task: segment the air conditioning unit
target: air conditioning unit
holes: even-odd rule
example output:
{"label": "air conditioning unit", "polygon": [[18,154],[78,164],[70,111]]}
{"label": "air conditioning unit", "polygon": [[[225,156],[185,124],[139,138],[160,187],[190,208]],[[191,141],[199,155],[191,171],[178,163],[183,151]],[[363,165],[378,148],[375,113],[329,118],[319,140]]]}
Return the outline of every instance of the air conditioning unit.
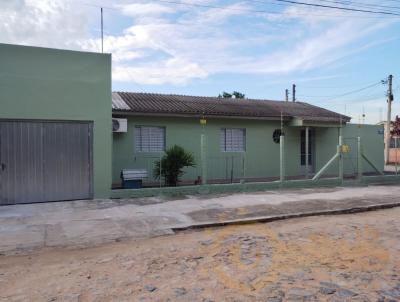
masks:
{"label": "air conditioning unit", "polygon": [[113,118],[112,121],[112,128],[113,132],[127,132],[127,119]]}

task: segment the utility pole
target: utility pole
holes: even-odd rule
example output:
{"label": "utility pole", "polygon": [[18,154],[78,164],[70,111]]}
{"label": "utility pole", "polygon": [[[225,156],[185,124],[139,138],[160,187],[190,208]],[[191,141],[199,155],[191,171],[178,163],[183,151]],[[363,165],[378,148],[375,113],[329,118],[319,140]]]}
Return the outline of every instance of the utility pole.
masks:
{"label": "utility pole", "polygon": [[101,51],[103,54],[103,7],[101,7]]}
{"label": "utility pole", "polygon": [[296,100],[296,86],[294,83],[292,86],[292,101],[295,102]]}
{"label": "utility pole", "polygon": [[285,89],[285,101],[288,102],[289,100],[289,90],[287,89]]}
{"label": "utility pole", "polygon": [[391,135],[390,136],[391,120],[391,109],[393,98],[392,84],[393,76],[389,75],[387,82],[388,84],[387,101],[388,105],[387,114],[386,128],[385,135],[385,164],[389,164],[389,154]]}

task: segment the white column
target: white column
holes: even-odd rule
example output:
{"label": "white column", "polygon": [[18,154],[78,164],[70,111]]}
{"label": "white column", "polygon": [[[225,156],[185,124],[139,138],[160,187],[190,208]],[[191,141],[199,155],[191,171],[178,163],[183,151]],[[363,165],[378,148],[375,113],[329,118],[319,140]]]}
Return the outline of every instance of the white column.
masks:
{"label": "white column", "polygon": [[306,171],[305,172],[306,179],[308,179],[309,167],[309,127],[306,127],[305,132],[305,159],[306,157],[305,165],[306,163],[305,167]]}

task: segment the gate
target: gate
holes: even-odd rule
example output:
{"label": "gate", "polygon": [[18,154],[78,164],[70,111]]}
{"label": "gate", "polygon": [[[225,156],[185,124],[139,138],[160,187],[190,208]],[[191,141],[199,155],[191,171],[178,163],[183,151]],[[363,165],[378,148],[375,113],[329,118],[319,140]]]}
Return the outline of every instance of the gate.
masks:
{"label": "gate", "polygon": [[356,137],[344,137],[343,140],[343,144],[347,146],[348,146],[347,152],[343,152],[343,157],[344,175],[348,177],[354,177],[357,175],[358,171],[358,138]]}
{"label": "gate", "polygon": [[92,123],[86,122],[21,121],[0,121],[0,204],[13,204],[82,199],[92,198]]}

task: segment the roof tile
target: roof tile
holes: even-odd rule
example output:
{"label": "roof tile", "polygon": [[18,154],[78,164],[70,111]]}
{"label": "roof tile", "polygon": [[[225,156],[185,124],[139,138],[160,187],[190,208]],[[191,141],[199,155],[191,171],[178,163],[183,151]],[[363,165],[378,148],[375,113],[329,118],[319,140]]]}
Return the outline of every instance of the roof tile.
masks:
{"label": "roof tile", "polygon": [[207,97],[166,94],[140,93],[126,92],[113,92],[113,112],[119,112],[123,111],[137,113],[175,115],[214,116],[274,119],[284,116],[286,118],[299,118],[307,121],[320,122],[349,122],[351,118],[332,111],[302,102],[290,102],[266,100],[248,99],[230,99],[214,97]]}

